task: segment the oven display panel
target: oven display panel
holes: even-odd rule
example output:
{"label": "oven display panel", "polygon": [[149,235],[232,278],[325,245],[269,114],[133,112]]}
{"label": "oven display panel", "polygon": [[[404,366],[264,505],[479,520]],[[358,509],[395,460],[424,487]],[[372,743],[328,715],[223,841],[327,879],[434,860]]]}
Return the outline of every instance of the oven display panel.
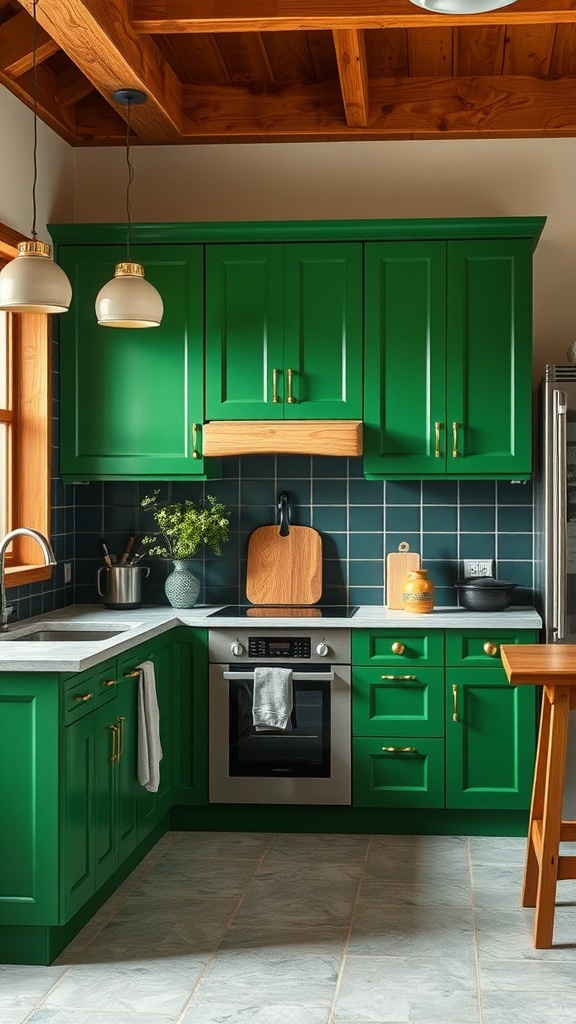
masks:
{"label": "oven display panel", "polygon": [[305,659],[311,657],[311,637],[290,638],[256,637],[248,637],[248,654],[250,658],[285,659]]}

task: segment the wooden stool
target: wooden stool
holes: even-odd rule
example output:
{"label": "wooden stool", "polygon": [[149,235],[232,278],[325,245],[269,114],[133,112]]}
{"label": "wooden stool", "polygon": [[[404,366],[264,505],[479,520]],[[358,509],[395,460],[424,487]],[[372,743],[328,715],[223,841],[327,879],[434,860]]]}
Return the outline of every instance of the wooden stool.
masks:
{"label": "wooden stool", "polygon": [[565,777],[569,710],[576,710],[576,645],[503,645],[501,649],[502,661],[510,683],[539,685],[543,687],[543,695],[533,791],[530,814],[526,858],[522,894],[522,906],[535,907],[534,944],[535,948],[548,948],[552,946],[557,881],[576,878],[576,856],[559,856],[559,846],[562,841],[576,841],[576,821],[562,821],[562,809]]}

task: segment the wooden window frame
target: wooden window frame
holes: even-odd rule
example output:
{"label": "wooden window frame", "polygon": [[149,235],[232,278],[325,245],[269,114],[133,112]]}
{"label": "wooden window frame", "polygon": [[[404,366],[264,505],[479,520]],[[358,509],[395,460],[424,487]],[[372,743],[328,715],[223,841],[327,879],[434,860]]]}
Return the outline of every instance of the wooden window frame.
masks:
{"label": "wooden window frame", "polygon": [[[48,314],[8,314],[12,365],[13,443],[10,462],[11,478],[7,481],[9,489],[10,529],[20,526],[32,527],[49,537],[51,512],[50,501],[51,409],[51,332]],[[37,561],[40,550],[36,541],[20,536],[14,540],[5,558],[5,585],[10,588],[51,578],[53,568]],[[0,266],[16,256],[18,243],[26,238],[0,222]]]}

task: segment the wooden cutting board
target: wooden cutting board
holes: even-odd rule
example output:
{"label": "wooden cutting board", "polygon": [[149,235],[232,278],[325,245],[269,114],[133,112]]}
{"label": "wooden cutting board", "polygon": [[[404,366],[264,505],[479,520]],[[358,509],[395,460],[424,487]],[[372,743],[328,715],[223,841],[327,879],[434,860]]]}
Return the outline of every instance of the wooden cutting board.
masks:
{"label": "wooden cutting board", "polygon": [[398,552],[388,553],[386,561],[386,606],[390,609],[402,609],[402,586],[410,570],[420,569],[420,555],[409,550],[408,542],[401,542]]}
{"label": "wooden cutting board", "polygon": [[249,539],[247,561],[246,597],[252,603],[258,605],[311,605],[320,600],[322,592],[322,549],[320,533],[309,527],[291,526],[287,536],[280,536],[279,525],[256,528]]}

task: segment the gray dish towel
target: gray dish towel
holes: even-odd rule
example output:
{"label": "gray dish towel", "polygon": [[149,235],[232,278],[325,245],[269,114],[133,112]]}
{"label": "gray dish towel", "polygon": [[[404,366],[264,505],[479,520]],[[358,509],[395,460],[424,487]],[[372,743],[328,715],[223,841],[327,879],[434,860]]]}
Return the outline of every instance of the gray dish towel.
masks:
{"label": "gray dish towel", "polygon": [[281,731],[286,729],[289,723],[293,705],[292,670],[274,666],[266,667],[257,666],[254,670],[253,705],[253,725],[257,732],[271,729]]}
{"label": "gray dish towel", "polygon": [[137,776],[140,784],[150,792],[157,792],[160,780],[160,762],[163,756],[160,739],[160,718],[156,690],[155,669],[152,661],[144,661],[137,667],[140,674],[138,684],[138,711],[137,722],[138,726],[137,745]]}

